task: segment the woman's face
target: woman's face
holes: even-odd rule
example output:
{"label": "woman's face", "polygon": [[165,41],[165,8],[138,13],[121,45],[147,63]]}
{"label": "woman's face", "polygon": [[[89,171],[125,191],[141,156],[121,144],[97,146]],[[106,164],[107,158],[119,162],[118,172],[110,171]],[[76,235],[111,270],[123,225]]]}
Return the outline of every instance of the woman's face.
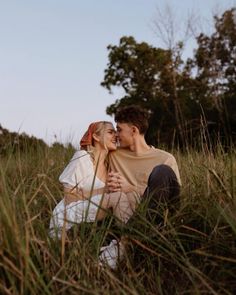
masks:
{"label": "woman's face", "polygon": [[116,133],[116,131],[114,127],[111,123],[106,123],[102,132],[101,131],[100,140],[101,144],[109,151],[116,150],[117,146]]}

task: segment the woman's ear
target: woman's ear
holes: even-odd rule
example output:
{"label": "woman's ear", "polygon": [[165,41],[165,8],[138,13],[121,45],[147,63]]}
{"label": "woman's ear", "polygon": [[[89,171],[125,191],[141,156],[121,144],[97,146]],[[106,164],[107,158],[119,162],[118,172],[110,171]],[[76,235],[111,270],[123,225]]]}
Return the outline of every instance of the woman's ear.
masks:
{"label": "woman's ear", "polygon": [[99,136],[94,133],[92,136],[92,137],[95,141],[100,142],[100,140]]}

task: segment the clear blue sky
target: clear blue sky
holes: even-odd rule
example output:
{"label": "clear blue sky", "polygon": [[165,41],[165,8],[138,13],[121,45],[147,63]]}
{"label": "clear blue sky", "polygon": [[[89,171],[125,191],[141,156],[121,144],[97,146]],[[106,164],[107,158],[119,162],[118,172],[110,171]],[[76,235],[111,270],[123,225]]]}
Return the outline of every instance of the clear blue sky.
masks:
{"label": "clear blue sky", "polygon": [[[112,44],[118,44],[120,37],[131,35],[138,41],[145,41],[154,46],[164,47],[153,31],[153,22],[157,16],[156,10],[158,6],[162,12],[167,2],[180,21],[186,19],[188,14],[193,10],[200,18],[203,26],[207,31],[211,26],[213,12],[221,12],[236,5],[234,0],[108,0],[0,0],[0,124],[11,131],[25,132],[43,139],[50,144],[56,139],[64,143],[71,141],[76,145],[91,121],[113,119],[105,114],[105,108],[116,100],[118,94],[111,95],[100,86],[108,60],[107,45]],[[193,44],[191,40],[184,55],[191,55]]]}

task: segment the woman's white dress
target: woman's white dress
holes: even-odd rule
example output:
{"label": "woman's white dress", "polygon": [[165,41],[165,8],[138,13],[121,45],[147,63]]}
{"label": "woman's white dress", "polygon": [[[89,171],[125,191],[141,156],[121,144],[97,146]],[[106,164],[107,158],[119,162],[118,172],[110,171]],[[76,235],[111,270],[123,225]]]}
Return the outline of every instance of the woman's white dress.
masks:
{"label": "woman's white dress", "polygon": [[[99,205],[103,195],[99,193],[91,197],[87,200],[81,200],[73,202],[67,205],[65,203],[63,198],[54,209],[52,215],[50,222],[50,226],[49,235],[52,237],[58,236],[60,239],[63,226],[67,232],[76,222],[78,224],[84,221],[89,222],[93,222],[95,221]],[[67,166],[59,177],[59,181],[66,187],[71,188],[76,188],[83,194],[89,195],[92,190],[101,189],[105,187],[105,183],[96,177],[91,157],[90,157],[89,153],[83,150],[78,150],[74,155]]]}

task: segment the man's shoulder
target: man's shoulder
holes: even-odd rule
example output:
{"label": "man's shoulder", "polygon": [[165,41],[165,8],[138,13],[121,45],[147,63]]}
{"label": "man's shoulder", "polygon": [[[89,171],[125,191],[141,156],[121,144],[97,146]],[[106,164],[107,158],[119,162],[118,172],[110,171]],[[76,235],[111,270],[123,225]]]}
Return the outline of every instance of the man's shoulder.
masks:
{"label": "man's shoulder", "polygon": [[157,155],[161,155],[167,157],[174,158],[174,157],[171,153],[166,151],[167,150],[160,149],[153,147],[150,149],[150,152]]}
{"label": "man's shoulder", "polygon": [[132,152],[128,149],[124,148],[119,148],[119,146],[116,150],[112,151],[109,152],[110,156],[114,156],[126,154],[130,154]]}
{"label": "man's shoulder", "polygon": [[138,158],[136,157],[146,158],[153,157],[170,158],[170,159],[175,157],[171,154],[171,153],[161,149],[156,148],[152,146],[151,147],[148,151],[143,154],[138,155],[128,149],[122,148],[117,148],[117,150],[110,152],[110,154],[111,158],[126,157],[133,157]]}

